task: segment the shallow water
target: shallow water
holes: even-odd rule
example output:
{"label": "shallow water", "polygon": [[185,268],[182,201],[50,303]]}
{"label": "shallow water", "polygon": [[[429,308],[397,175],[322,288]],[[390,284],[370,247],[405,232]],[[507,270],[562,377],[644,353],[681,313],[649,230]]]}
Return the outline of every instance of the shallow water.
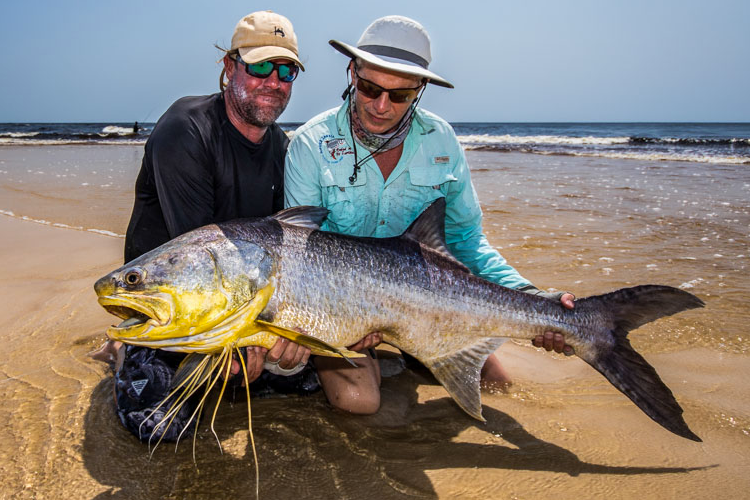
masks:
{"label": "shallow water", "polygon": [[639,347],[653,353],[688,346],[704,346],[736,353],[748,353],[750,339],[745,320],[747,299],[750,295],[750,204],[750,170],[745,166],[721,166],[686,163],[649,163],[604,159],[546,157],[538,155],[507,155],[498,162],[498,154],[475,152],[468,155],[485,215],[485,231],[489,239],[513,265],[538,286],[568,290],[580,296],[638,284],[655,283],[678,286],[700,296],[708,304],[705,310],[688,312],[642,328],[632,337]]}
{"label": "shallow water", "polygon": [[0,212],[7,213],[84,229],[106,230],[123,236],[133,207],[134,187],[143,152],[143,146],[98,145],[94,146],[65,146],[43,147],[13,146],[0,147]]}
{"label": "shallow water", "polygon": [[[261,498],[558,498],[706,497],[743,498],[750,484],[750,404],[745,383],[750,374],[745,306],[748,295],[747,262],[750,220],[747,204],[750,176],[741,167],[475,152],[467,153],[484,212],[486,233],[507,259],[538,286],[569,290],[580,296],[634,284],[659,283],[683,287],[705,299],[708,307],[662,320],[631,333],[632,343],[650,360],[685,409],[686,421],[705,441],[701,445],[676,437],[659,427],[580,360],[544,354],[516,345],[503,346],[499,355],[517,381],[509,394],[486,392],[483,396],[486,425],[466,417],[426,373],[408,371],[383,381],[383,407],[375,416],[358,418],[331,411],[320,393],[307,398],[256,400],[253,404],[253,423],[260,461]],[[255,479],[247,433],[244,401],[224,402],[216,425],[224,454],[205,425],[199,430],[194,464],[190,440],[160,447],[149,461],[148,449],[120,427],[113,412],[111,379],[106,368],[84,356],[99,344],[112,319],[96,303],[92,281],[120,264],[122,239],[50,227],[4,218],[0,283],[7,327],[0,350],[0,426],[4,437],[0,444],[0,498],[252,498]],[[1,148],[0,211],[52,223],[124,234],[132,202],[132,185],[140,163],[139,147]],[[112,177],[111,186],[90,182],[103,172]],[[56,177],[66,168],[77,177]]]}

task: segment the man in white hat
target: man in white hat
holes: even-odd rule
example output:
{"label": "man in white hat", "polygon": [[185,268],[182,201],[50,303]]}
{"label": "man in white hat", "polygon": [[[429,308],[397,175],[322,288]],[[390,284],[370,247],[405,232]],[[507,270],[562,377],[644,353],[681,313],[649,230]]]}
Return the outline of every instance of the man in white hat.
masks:
{"label": "man in white hat", "polygon": [[[285,168],[285,206],[312,205],[327,207],[330,213],[322,229],[358,236],[390,237],[402,234],[424,209],[440,196],[446,199],[445,237],[450,251],[475,274],[501,285],[533,293],[551,295],[569,308],[574,307],[572,294],[548,294],[539,290],[517,272],[488,242],[482,231],[482,215],[463,151],[450,125],[439,117],[416,106],[428,83],[449,88],[454,86],[428,69],[431,60],[430,39],[425,29],[414,20],[400,16],[388,16],[376,20],[364,31],[356,47],[333,39],[328,43],[351,59],[347,70],[352,80],[343,96],[345,101],[341,106],[318,115],[297,130],[289,146]],[[374,332],[350,348],[367,354],[355,369],[335,358],[315,358],[315,364],[321,384],[330,402],[336,407],[356,414],[369,414],[378,410],[380,402],[380,375],[377,361],[373,359],[370,349],[383,340],[380,333]],[[504,385],[511,382],[496,357],[491,354],[482,371],[483,380]],[[533,341],[535,345],[559,352],[573,353],[560,333],[547,332]]]}
{"label": "man in white hat", "polygon": [[[135,202],[125,241],[125,262],[129,261],[181,234],[204,225],[239,218],[267,216],[283,208],[283,164],[288,138],[275,121],[288,105],[296,75],[304,69],[298,54],[297,39],[290,20],[270,11],[250,13],[237,23],[230,48],[222,59],[224,67],[219,79],[221,92],[206,96],[184,97],[175,102],[159,120],[147,141],[141,169],[136,182]],[[116,394],[118,415],[125,426],[142,439],[147,439],[165,411],[149,414],[168,393],[171,377],[183,355],[129,346],[124,354],[124,347],[110,344],[96,355],[101,359],[115,352],[121,361],[116,373]],[[268,351],[258,347],[247,350],[248,379],[263,383],[279,392],[309,392],[318,388],[314,372],[306,364],[311,351],[284,339]],[[168,430],[167,440],[176,438],[193,409],[181,412]],[[240,367],[235,359],[231,372],[237,373]],[[291,377],[276,377],[263,369],[268,368],[277,374]]]}

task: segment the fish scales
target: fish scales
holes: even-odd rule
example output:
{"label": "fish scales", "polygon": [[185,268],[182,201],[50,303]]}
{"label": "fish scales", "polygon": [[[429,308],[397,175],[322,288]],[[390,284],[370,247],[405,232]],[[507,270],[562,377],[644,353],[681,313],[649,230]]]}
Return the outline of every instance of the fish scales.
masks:
{"label": "fish scales", "polygon": [[[529,295],[504,288],[445,265],[445,258],[414,242],[397,238],[363,241],[286,225],[276,294],[268,308],[273,308],[275,299],[279,305],[273,320],[289,328],[299,328],[312,332],[325,341],[353,344],[368,333],[376,330],[384,332],[384,340],[405,350],[431,356],[442,356],[465,347],[466,337],[453,332],[466,332],[480,338],[497,336],[527,339],[543,331],[547,325],[556,324],[568,331],[570,326],[554,320],[555,314],[561,312],[559,305],[542,303],[541,307],[531,308],[527,304],[536,304]],[[423,331],[423,335],[411,335],[415,331]]]}

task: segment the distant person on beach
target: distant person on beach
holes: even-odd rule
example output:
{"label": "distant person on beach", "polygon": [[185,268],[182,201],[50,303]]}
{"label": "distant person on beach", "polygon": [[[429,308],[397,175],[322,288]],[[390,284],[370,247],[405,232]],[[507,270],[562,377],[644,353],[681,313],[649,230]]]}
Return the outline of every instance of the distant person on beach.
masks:
{"label": "distant person on beach", "polygon": [[[519,274],[488,242],[482,231],[482,214],[463,151],[451,126],[439,117],[417,106],[428,83],[451,89],[454,85],[427,69],[431,61],[430,39],[425,29],[414,20],[400,16],[388,16],[376,20],[364,31],[356,47],[332,39],[329,44],[349,58],[348,70],[351,80],[343,95],[344,103],[313,118],[296,131],[288,149],[285,168],[285,206],[309,205],[322,206],[330,211],[322,229],[358,236],[390,237],[402,234],[424,209],[440,196],[446,199],[445,237],[450,251],[475,274],[504,286],[560,300],[565,307],[574,308],[573,294],[542,292]],[[371,349],[382,341],[382,334],[374,332],[350,349],[364,353],[368,358],[358,359],[356,370],[340,359],[316,357],[314,361],[322,387],[332,405],[356,414],[374,413],[380,405],[380,371]],[[490,354],[482,370],[483,381],[502,385],[510,384],[510,379],[495,356]],[[572,353],[560,333],[547,332],[533,340],[535,345],[559,352]]]}
{"label": "distant person on beach", "polygon": [[133,134],[137,134],[139,132],[140,128],[137,121],[136,120],[133,126]]}
{"label": "distant person on beach", "polygon": [[[186,232],[204,225],[239,218],[267,216],[283,209],[283,167],[288,138],[276,121],[289,103],[293,82],[304,65],[299,61],[297,40],[290,20],[280,15],[267,11],[250,13],[239,21],[223,60],[224,67],[220,76],[220,92],[212,95],[182,98],[175,102],[158,121],[145,146],[145,152],[135,188],[135,203],[125,239],[125,263]],[[150,413],[168,393],[172,376],[184,355],[110,343],[94,356],[105,358],[114,354],[118,361],[115,367],[117,412],[124,425],[140,439],[148,439],[169,406],[163,407],[146,421]],[[269,350],[258,347],[247,349],[248,377],[263,389],[268,387],[278,392],[310,392],[318,388],[314,372],[307,364],[310,350],[282,338]],[[164,439],[175,439],[184,426],[193,408],[185,408],[171,425]],[[239,372],[239,362],[233,360],[232,374]]]}

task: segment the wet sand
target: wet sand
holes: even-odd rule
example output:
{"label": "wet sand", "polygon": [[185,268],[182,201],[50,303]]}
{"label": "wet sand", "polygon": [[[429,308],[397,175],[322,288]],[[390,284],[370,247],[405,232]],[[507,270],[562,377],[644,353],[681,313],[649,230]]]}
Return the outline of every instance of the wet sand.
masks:
{"label": "wet sand", "polygon": [[[549,354],[525,345],[507,343],[497,352],[516,379],[510,392],[483,394],[485,425],[468,418],[426,373],[407,371],[383,381],[383,406],[377,415],[356,418],[331,411],[322,396],[253,401],[253,425],[260,460],[261,498],[655,498],[745,498],[750,484],[750,414],[747,316],[749,219],[746,203],[750,175],[737,168],[560,157],[470,152],[469,158],[483,207],[487,236],[518,269],[538,285],[569,290],[580,296],[637,283],[655,282],[685,287],[706,301],[707,307],[648,325],[630,335],[633,343],[657,369],[684,409],[687,422],[704,443],[686,441],[659,427],[582,361]],[[149,461],[148,449],[120,427],[113,410],[112,381],[106,367],[85,357],[104,340],[103,330],[114,320],[96,304],[93,281],[121,263],[123,239],[86,231],[90,228],[123,235],[132,201],[132,185],[141,155],[137,147],[100,147],[0,148],[0,211],[0,291],[6,324],[0,356],[0,427],[0,498],[253,498],[254,478],[244,403],[224,403],[216,426],[225,452],[223,456],[205,426],[199,431],[194,465],[190,442],[160,447]],[[50,159],[67,159],[96,173],[68,184]],[[92,190],[90,178],[111,163],[119,182]],[[38,163],[24,175],[22,159]],[[47,225],[19,219],[23,217],[48,221]]]}

